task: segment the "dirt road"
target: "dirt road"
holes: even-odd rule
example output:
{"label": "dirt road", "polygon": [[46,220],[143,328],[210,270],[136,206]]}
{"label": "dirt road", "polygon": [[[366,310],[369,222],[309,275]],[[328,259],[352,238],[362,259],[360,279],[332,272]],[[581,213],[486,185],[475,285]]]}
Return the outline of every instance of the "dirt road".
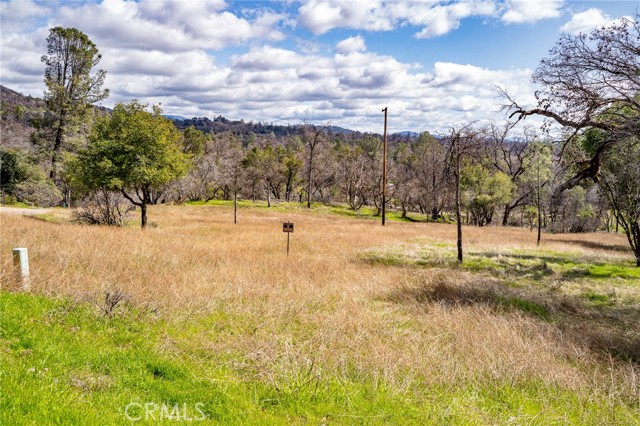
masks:
{"label": "dirt road", "polygon": [[52,209],[44,208],[28,208],[14,207],[0,206],[0,213],[12,214],[21,215],[34,215],[48,213],[52,211]]}

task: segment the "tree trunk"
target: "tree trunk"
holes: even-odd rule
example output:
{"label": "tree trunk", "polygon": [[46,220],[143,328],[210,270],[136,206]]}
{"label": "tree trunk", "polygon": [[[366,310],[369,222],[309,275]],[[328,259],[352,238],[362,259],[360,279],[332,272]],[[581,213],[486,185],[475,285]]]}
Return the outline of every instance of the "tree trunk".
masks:
{"label": "tree trunk", "polygon": [[456,209],[457,235],[457,254],[458,262],[461,263],[463,262],[463,252],[462,229],[461,204],[460,195],[460,165],[459,150],[458,141],[456,141],[455,176],[455,187]]}
{"label": "tree trunk", "polygon": [[313,149],[310,149],[309,166],[308,176],[307,189],[307,208],[311,208],[311,182],[312,178],[313,158]]}
{"label": "tree trunk", "polygon": [[59,152],[62,145],[63,134],[64,128],[64,120],[60,119],[58,123],[58,127],[56,131],[56,136],[54,142],[52,158],[51,160],[50,179],[55,180],[57,177],[57,167]]}
{"label": "tree trunk", "polygon": [[435,167],[432,162],[432,193],[431,191],[432,199],[432,218],[434,221],[438,219],[439,210],[438,207],[436,191],[436,180]]}
{"label": "tree trunk", "polygon": [[537,246],[540,246],[541,236],[542,218],[540,194],[540,188],[538,188],[537,199],[538,228],[537,233]]}
{"label": "tree trunk", "polygon": [[508,224],[509,217],[511,212],[511,208],[508,203],[505,206],[502,223],[503,226],[507,226]]}
{"label": "tree trunk", "polygon": [[267,197],[268,207],[271,207],[271,192],[269,187],[267,183]]}
{"label": "tree trunk", "polygon": [[141,227],[142,229],[146,229],[147,227],[147,205],[144,201],[140,204],[141,212]]}

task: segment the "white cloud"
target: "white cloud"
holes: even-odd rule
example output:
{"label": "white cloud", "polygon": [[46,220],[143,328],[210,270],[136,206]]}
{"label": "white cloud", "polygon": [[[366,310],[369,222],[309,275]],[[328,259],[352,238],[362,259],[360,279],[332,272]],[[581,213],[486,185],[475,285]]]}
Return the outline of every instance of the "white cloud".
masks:
{"label": "white cloud", "polygon": [[33,24],[37,18],[47,16],[50,12],[49,8],[36,3],[31,0],[11,0],[7,2],[0,2],[0,11],[2,31],[3,33],[12,32],[25,26]]}
{"label": "white cloud", "polygon": [[403,12],[408,22],[414,25],[423,27],[424,28],[415,35],[419,38],[426,38],[444,35],[459,27],[462,19],[473,16],[491,16],[497,11],[494,2],[488,1],[463,2],[432,6],[434,7],[416,7],[415,5],[409,4]]}
{"label": "white cloud", "polygon": [[347,28],[374,31],[389,31],[404,25],[411,25],[423,28],[415,35],[419,38],[425,38],[443,35],[459,27],[461,19],[473,16],[492,16],[498,11],[494,1],[469,1],[450,2],[434,0],[418,1],[402,1],[362,0],[358,1],[340,0],[307,0],[299,9],[299,23],[315,34],[322,34],[336,28]]}
{"label": "white cloud", "polygon": [[18,21],[22,21],[26,19],[43,16],[50,12],[49,9],[30,0],[12,0],[0,3],[0,12],[2,15],[3,26],[7,22]]}
{"label": "white cloud", "polygon": [[[621,19],[613,19],[598,8],[591,8],[583,12],[574,14],[571,19],[560,28],[561,31],[570,33],[576,35],[580,33],[588,33],[592,30],[612,25]],[[630,17],[625,17],[628,19],[633,19]]]}
{"label": "white cloud", "polygon": [[352,37],[348,38],[341,41],[336,45],[336,51],[340,53],[347,53],[361,51],[366,51],[366,46],[364,38],[359,35]]}
{"label": "white cloud", "polygon": [[231,62],[234,69],[258,71],[292,68],[303,65],[305,58],[290,50],[280,49],[268,46],[264,46],[260,48],[253,48],[247,54],[233,56]]}
{"label": "white cloud", "polygon": [[103,58],[100,67],[107,69],[111,73],[121,75],[138,75],[161,76],[189,75],[194,76],[209,72],[213,69],[213,58],[202,51],[194,50],[186,52],[178,52],[170,53],[157,50],[148,50],[110,48],[102,50]]}
{"label": "white cloud", "polygon": [[[172,102],[165,102],[168,111],[184,115],[186,110],[195,115],[211,116],[221,114],[230,117],[285,123],[316,122],[332,121],[342,126],[363,130],[378,131],[379,109],[383,106],[389,106],[393,119],[392,130],[425,129],[444,132],[450,126],[469,119],[479,120],[502,117],[497,113],[496,86],[505,87],[517,98],[532,101],[529,83],[531,70],[491,70],[474,66],[439,62],[435,64],[432,73],[413,73],[412,67],[391,57],[368,52],[339,53],[331,57],[312,54],[306,55],[282,49],[264,47],[253,49],[242,55],[235,56],[228,67],[215,68],[194,87],[183,87],[177,92],[182,103],[174,112]],[[157,93],[157,84],[148,86],[149,95]]]}
{"label": "white cloud", "polygon": [[102,46],[127,46],[132,48],[165,50],[218,49],[255,39],[280,40],[285,36],[276,28],[286,17],[269,10],[259,10],[251,20],[223,10],[225,2],[150,0],[136,2],[120,0],[105,0],[100,3],[87,3],[79,7],[73,4],[61,8],[56,18],[58,24],[76,27],[89,34],[91,38]]}
{"label": "white cloud", "polygon": [[505,13],[502,16],[502,21],[509,24],[516,24],[533,23],[544,19],[560,17],[561,11],[564,1],[562,0],[508,0]]}
{"label": "white cloud", "polygon": [[[322,40],[312,40],[321,47],[296,50],[273,45],[269,40],[281,39],[288,17],[270,10],[232,11],[222,2],[172,2],[105,0],[101,3],[66,3],[54,12],[35,11],[40,27],[34,32],[30,28],[6,31],[3,4],[2,59],[0,66],[2,84],[35,96],[42,96],[44,66],[40,61],[49,27],[61,25],[78,27],[95,42],[104,57],[98,67],[108,71],[105,86],[111,89],[111,96],[103,103],[108,106],[135,98],[146,103],[162,103],[166,113],[190,116],[215,116],[221,114],[229,118],[283,123],[318,122],[330,121],[341,126],[362,130],[380,131],[380,108],[389,106],[391,131],[420,130],[445,131],[450,126],[467,119],[502,118],[493,114],[499,103],[495,86],[506,87],[518,101],[530,99],[529,70],[495,70],[445,62],[418,66],[368,50],[363,35],[344,38],[329,51]],[[420,28],[419,37],[433,37],[454,29],[467,16],[490,16],[499,12],[492,2],[420,3],[371,1],[366,3],[315,0],[302,6],[326,7],[329,12],[322,19],[309,17],[311,27],[320,32],[340,26],[384,31],[395,26],[412,25]],[[218,63],[210,53],[210,49],[242,45],[240,52]]]}
{"label": "white cloud", "polygon": [[298,19],[301,24],[315,34],[322,34],[334,28],[352,28],[376,31],[385,31],[393,29],[394,23],[389,14],[389,8],[380,0],[361,0],[357,1],[341,0],[307,0],[299,9],[299,15]]}

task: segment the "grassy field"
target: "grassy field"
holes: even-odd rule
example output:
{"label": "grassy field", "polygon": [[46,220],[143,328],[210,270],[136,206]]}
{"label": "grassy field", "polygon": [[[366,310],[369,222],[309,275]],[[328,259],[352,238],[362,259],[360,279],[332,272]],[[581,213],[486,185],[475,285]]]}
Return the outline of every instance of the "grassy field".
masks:
{"label": "grassy field", "polygon": [[[461,267],[455,263],[455,225],[392,221],[384,228],[369,218],[350,217],[325,207],[308,211],[281,205],[270,209],[243,204],[235,226],[231,207],[224,205],[158,206],[150,208],[151,229],[90,227],[66,223],[64,210],[38,218],[1,215],[0,370],[0,424],[279,424],[540,424],[638,425],[640,412],[640,273],[621,234],[544,235],[540,248],[528,229],[465,227],[466,261]],[[32,295],[15,291],[10,254],[13,247],[29,247]],[[296,223],[288,258],[282,221]]]}

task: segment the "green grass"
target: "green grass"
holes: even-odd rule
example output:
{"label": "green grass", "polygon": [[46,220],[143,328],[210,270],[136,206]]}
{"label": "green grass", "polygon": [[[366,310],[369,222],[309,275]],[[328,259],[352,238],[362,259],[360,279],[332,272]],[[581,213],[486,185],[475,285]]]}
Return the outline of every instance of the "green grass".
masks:
{"label": "green grass", "polygon": [[26,204],[22,202],[9,202],[11,203],[3,204],[2,205],[7,207],[24,208],[30,208],[34,209],[38,207],[35,206]]}
{"label": "green grass", "polygon": [[70,220],[66,217],[65,217],[51,213],[41,213],[43,214],[38,214],[30,216],[34,219],[42,221],[49,223],[59,224],[64,223],[69,223]]}
{"label": "green grass", "polygon": [[640,267],[634,266],[630,261],[628,265],[617,265],[607,264],[589,265],[587,270],[590,277],[607,279],[610,278],[618,278],[639,280],[635,282],[640,285]]}
{"label": "green grass", "polygon": [[640,297],[638,290],[640,283],[640,270],[632,261],[612,260],[608,263],[585,255],[579,252],[559,252],[542,249],[525,251],[516,249],[499,252],[490,252],[471,249],[465,252],[464,263],[458,264],[454,247],[449,243],[447,248],[437,241],[421,239],[414,245],[405,245],[365,252],[362,256],[363,260],[370,263],[393,267],[458,269],[473,274],[480,281],[488,277],[495,285],[490,296],[482,297],[480,301],[500,310],[515,310],[546,321],[570,321],[575,309],[597,308],[605,318],[622,318],[626,320],[603,319],[597,316],[590,317],[593,323],[624,330],[624,320],[634,322]]}
{"label": "green grass", "polygon": [[508,308],[512,308],[520,311],[547,320],[551,318],[551,314],[547,308],[540,304],[533,301],[522,298],[516,297],[511,297],[497,296],[496,301],[501,305]]}
{"label": "green grass", "polygon": [[[285,212],[289,211],[300,212],[309,212],[313,214],[333,214],[356,219],[381,220],[381,217],[375,208],[364,206],[358,210],[354,210],[347,205],[328,205],[316,202],[312,204],[312,208],[308,209],[306,203],[292,202],[273,202],[270,208],[266,201],[260,200],[254,202],[250,200],[238,200],[237,205],[239,209],[252,208],[262,208]],[[386,213],[386,220],[393,222],[434,222],[428,214],[410,213],[404,219],[400,211],[389,209]],[[233,206],[233,200],[216,200],[205,201],[190,201],[186,203],[187,205],[200,206]],[[449,223],[446,219],[439,219],[435,222],[442,223]]]}
{"label": "green grass", "polygon": [[584,298],[592,302],[594,305],[607,306],[613,303],[613,299],[610,295],[598,293],[592,290],[588,290],[581,296]]}
{"label": "green grass", "polygon": [[[464,260],[460,267],[471,272],[487,274],[500,277],[516,277],[521,279],[538,280],[545,278],[551,278],[573,280],[588,280],[596,282],[608,281],[615,278],[621,283],[632,285],[640,285],[640,268],[636,267],[632,261],[618,261],[614,264],[583,257],[579,252],[557,252],[546,250],[513,250],[502,252],[490,252],[474,250],[472,247],[465,252]],[[404,246],[381,250],[374,250],[364,253],[363,257],[367,262],[395,266],[432,267],[454,267],[458,265],[454,245],[421,240],[413,247]]]}
{"label": "green grass", "polygon": [[[314,375],[305,370],[295,372],[276,385],[247,374],[241,365],[229,361],[242,356],[201,344],[204,338],[213,343],[220,333],[244,334],[242,318],[219,310],[203,316],[173,320],[129,306],[122,307],[111,317],[102,316],[93,304],[24,294],[0,292],[0,425],[39,424],[86,425],[175,424],[180,422],[166,418],[166,414],[177,416],[176,405],[184,424],[184,415],[199,419],[187,423],[204,425],[233,424],[263,425],[268,424],[399,424],[472,425],[495,424],[633,424],[639,413],[637,404],[611,406],[605,396],[587,395],[536,380],[513,382],[479,381],[445,386],[419,382],[408,391],[395,390],[383,380],[364,374]],[[160,411],[150,412],[156,418],[131,422],[125,416],[126,406],[134,419],[143,413],[142,408],[146,403],[167,406],[164,422],[159,420]],[[525,309],[540,310],[524,301],[504,300],[504,304],[520,304]]]}
{"label": "green grass", "polygon": [[[193,416],[200,415],[195,408],[201,408],[207,419],[197,424],[274,424],[302,423],[305,418],[316,422],[331,413],[354,416],[359,413],[385,413],[382,419],[401,421],[405,417],[402,400],[393,400],[390,392],[367,383],[343,384],[353,391],[347,396],[342,385],[330,382],[318,388],[304,385],[290,387],[284,391],[264,383],[248,382],[225,366],[215,353],[195,355],[195,351],[186,348],[185,352],[163,351],[162,344],[168,339],[180,339],[186,325],[175,326],[143,312],[127,311],[125,315],[109,319],[98,315],[92,305],[74,304],[64,300],[49,300],[42,297],[1,293],[0,298],[3,316],[1,332],[3,354],[0,407],[2,424],[128,424],[124,410],[132,402],[186,406]],[[394,406],[396,410],[386,411],[386,406]],[[196,324],[186,324],[187,330]]]}

